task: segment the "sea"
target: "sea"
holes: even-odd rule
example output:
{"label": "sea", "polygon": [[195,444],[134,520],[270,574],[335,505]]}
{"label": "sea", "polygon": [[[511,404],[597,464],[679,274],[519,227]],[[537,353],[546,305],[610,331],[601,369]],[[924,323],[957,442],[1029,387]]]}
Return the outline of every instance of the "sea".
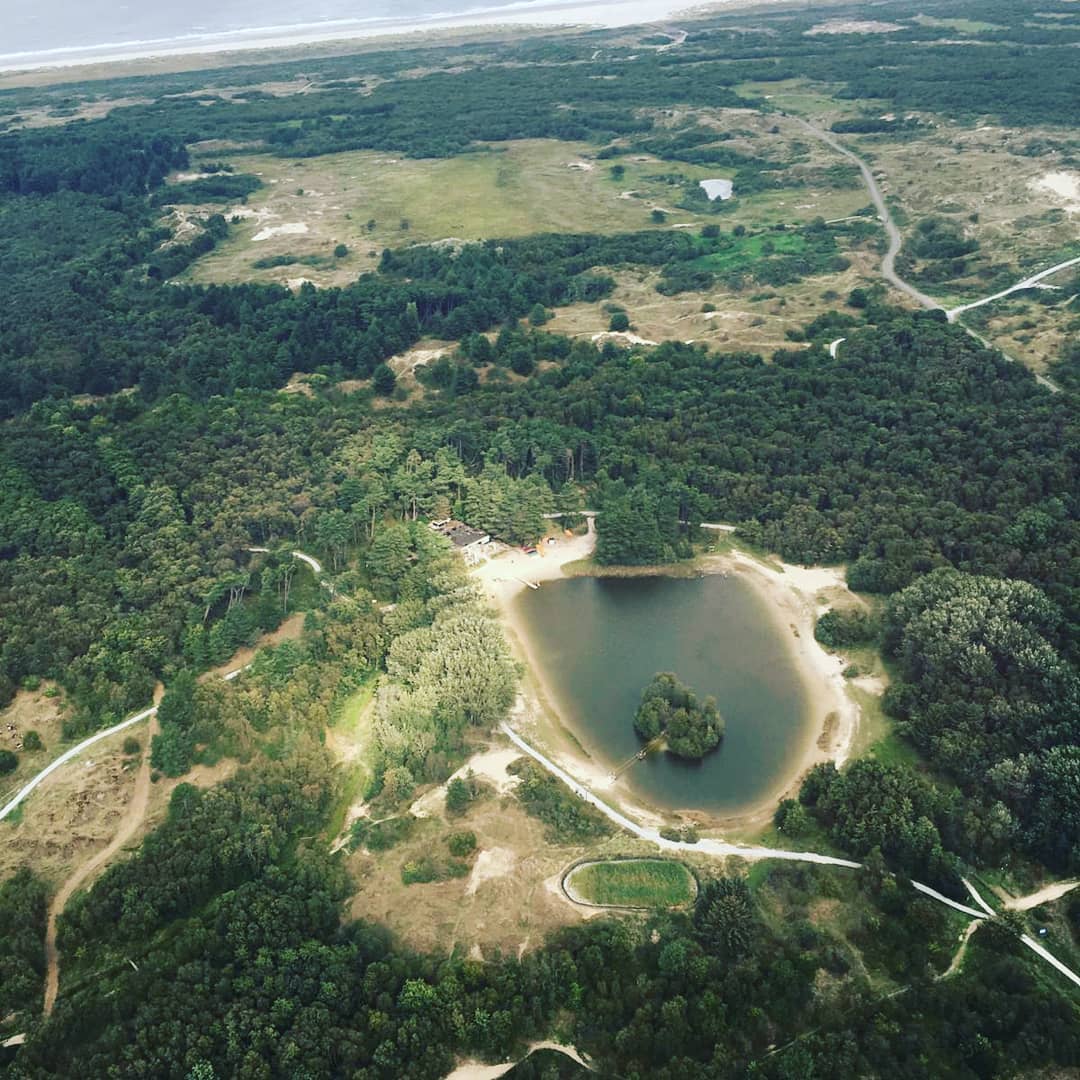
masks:
{"label": "sea", "polygon": [[661,19],[680,4],[656,0],[476,0],[455,6],[455,0],[317,0],[299,3],[294,0],[185,0],[180,5],[155,0],[6,0],[0,32],[0,70],[81,63],[143,56],[201,52],[296,43],[493,22],[581,23],[620,25]]}

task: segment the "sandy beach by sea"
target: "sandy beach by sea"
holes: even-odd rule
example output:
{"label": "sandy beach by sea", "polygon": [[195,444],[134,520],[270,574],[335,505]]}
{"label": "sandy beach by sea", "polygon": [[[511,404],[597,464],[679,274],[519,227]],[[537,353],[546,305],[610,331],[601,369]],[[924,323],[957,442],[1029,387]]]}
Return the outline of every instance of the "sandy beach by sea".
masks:
{"label": "sandy beach by sea", "polygon": [[[814,638],[814,625],[819,614],[839,598],[851,601],[841,568],[811,568],[776,562],[765,563],[737,550],[700,559],[700,572],[737,574],[757,591],[791,649],[803,681],[810,715],[802,750],[793,759],[782,780],[756,804],[728,817],[712,818],[691,811],[684,815],[707,827],[744,832],[766,824],[779,799],[795,793],[802,776],[817,762],[831,760],[840,766],[849,757],[860,720],[860,709],[848,691],[843,674],[845,660],[826,651]],[[563,722],[564,712],[546,684],[542,669],[532,655],[529,636],[513,601],[528,588],[527,581],[538,585],[565,577],[564,565],[587,558],[594,548],[595,534],[591,530],[588,535],[558,539],[555,545],[543,547],[543,558],[512,550],[473,569],[473,575],[500,612],[513,647],[529,673],[512,721],[516,728],[542,742],[546,751],[583,783],[645,824],[660,824],[664,816],[655,809],[628,802],[625,792],[613,788],[607,767],[584,752],[573,733]]]}
{"label": "sandy beach by sea", "polygon": [[332,20],[201,34],[194,33],[178,38],[110,42],[95,46],[62,47],[38,52],[0,54],[0,74],[62,72],[65,79],[184,70],[241,63],[265,62],[279,57],[270,54],[305,50],[314,56],[313,45],[325,51],[378,39],[380,45],[398,42],[416,45],[428,38],[443,37],[464,31],[520,30],[565,27],[614,27],[667,22],[675,17],[698,18],[714,10],[745,4],[747,0],[718,0],[698,6],[687,5],[686,0],[527,0],[432,15]]}

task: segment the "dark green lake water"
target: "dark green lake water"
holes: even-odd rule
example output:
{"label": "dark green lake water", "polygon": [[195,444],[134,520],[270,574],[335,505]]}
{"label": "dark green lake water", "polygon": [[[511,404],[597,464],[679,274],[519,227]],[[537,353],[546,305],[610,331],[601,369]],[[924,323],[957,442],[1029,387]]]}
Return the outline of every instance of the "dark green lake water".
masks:
{"label": "dark green lake water", "polygon": [[598,762],[611,769],[633,755],[641,747],[631,725],[643,689],[655,672],[671,670],[703,696],[714,695],[727,724],[721,748],[698,763],[683,762],[664,752],[633,765],[617,782],[639,797],[662,808],[732,813],[766,798],[783,781],[790,764],[804,752],[810,736],[808,698],[783,631],[752,587],[738,578],[712,575],[697,579],[650,577],[622,579],[583,578],[547,583],[515,600],[532,655],[567,727]]}

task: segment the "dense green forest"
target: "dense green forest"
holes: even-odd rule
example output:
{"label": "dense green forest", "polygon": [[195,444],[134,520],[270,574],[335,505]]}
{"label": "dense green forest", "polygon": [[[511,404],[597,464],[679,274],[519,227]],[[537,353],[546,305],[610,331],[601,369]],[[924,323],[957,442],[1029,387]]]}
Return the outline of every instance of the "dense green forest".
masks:
{"label": "dense green forest", "polygon": [[[242,200],[260,181],[239,169],[165,186],[201,139],[295,159],[354,147],[433,157],[523,136],[587,140],[606,161],[630,152],[733,169],[748,194],[791,183],[789,164],[732,150],[724,131],[667,124],[664,108],[773,107],[747,85],[806,77],[846,98],[980,122],[1076,124],[1078,24],[1068,1],[928,3],[882,8],[901,28],[887,35],[809,34],[822,12],[715,16],[696,25],[681,48],[657,52],[594,32],[367,52],[351,56],[0,92],[0,423],[0,705],[47,677],[66,691],[65,736],[114,723],[166,683],[151,763],[166,778],[230,757],[235,776],[210,790],[180,782],[162,825],[70,902],[59,922],[62,988],[53,1016],[40,1021],[47,886],[27,870],[0,884],[0,1031],[27,1030],[28,1043],[0,1064],[12,1077],[443,1077],[462,1055],[498,1059],[556,1031],[617,1077],[1004,1077],[1080,1066],[1077,1003],[1021,949],[1007,919],[979,928],[960,971],[944,979],[963,920],[906,886],[910,876],[964,899],[960,875],[1018,865],[1026,875],[1080,873],[1080,532],[1075,348],[1062,362],[1059,395],[942,317],[890,306],[882,289],[859,289],[769,357],[671,341],[648,349],[545,332],[546,310],[610,297],[617,267],[657,270],[660,293],[787,284],[839,269],[877,234],[867,219],[747,232],[716,222],[696,231],[553,236],[391,250],[345,289],[183,285],[171,280],[228,234],[229,222],[211,213],[195,241],[174,241],[164,210],[173,199]],[[379,926],[345,916],[355,885],[330,847],[351,782],[325,744],[351,693],[376,683],[363,794],[379,815],[348,832],[350,846],[380,852],[405,839],[415,789],[446,780],[512,706],[520,674],[502,632],[454,552],[424,522],[455,515],[513,544],[538,539],[548,513],[573,513],[598,508],[597,562],[659,565],[695,555],[703,521],[737,524],[736,540],[805,563],[845,563],[851,588],[880,598],[880,615],[825,614],[816,635],[830,647],[881,647],[894,679],[884,701],[900,752],[814,768],[773,820],[784,841],[849,854],[864,869],[760,864],[748,880],[733,863],[703,883],[695,909],[630,921],[599,918],[494,961],[412,952]],[[568,850],[611,835],[612,824],[530,760],[520,760],[514,799]],[[716,745],[723,721],[680,686],[642,724],[691,758]],[[263,650],[235,683],[196,679],[296,612],[305,612],[302,637]],[[16,115],[113,97],[148,98],[91,121],[24,129]],[[385,362],[428,335],[455,343],[407,394]],[[966,238],[932,218],[917,229],[916,254],[942,266],[972,253]],[[315,90],[301,96],[219,91],[303,74]],[[491,792],[459,779],[447,793],[454,817]],[[969,33],[913,18],[965,14],[991,28]],[[312,373],[309,395],[279,392],[294,372]],[[299,546],[325,563],[321,582],[291,552]],[[865,16],[864,7],[834,6],[828,18]],[[530,1060],[515,1075],[552,1075]]]}

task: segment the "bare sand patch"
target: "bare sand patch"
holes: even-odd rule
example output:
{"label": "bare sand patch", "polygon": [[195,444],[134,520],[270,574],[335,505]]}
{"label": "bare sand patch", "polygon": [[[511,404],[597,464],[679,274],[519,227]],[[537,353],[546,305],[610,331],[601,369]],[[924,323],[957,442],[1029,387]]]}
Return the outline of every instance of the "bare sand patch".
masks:
{"label": "bare sand patch", "polygon": [[1051,194],[1061,200],[1066,210],[1070,214],[1080,212],[1080,174],[1063,171],[1051,171],[1029,182],[1029,187],[1037,191]]}
{"label": "bare sand patch", "polygon": [[625,331],[606,331],[591,335],[592,342],[601,342],[611,340],[617,340],[626,342],[628,344],[635,345],[656,346],[658,342],[641,337],[631,332]]}
{"label": "bare sand patch", "polygon": [[464,776],[470,772],[479,777],[491,781],[499,795],[506,794],[520,783],[520,779],[507,773],[507,766],[521,756],[520,752],[514,747],[489,750],[474,756],[462,768],[457,771],[451,779]]}
{"label": "bare sand patch", "polygon": [[494,848],[480,851],[476,858],[466,886],[466,894],[471,896],[475,894],[480,886],[486,881],[505,877],[511,873],[517,862],[517,857],[513,851],[503,848]]}
{"label": "bare sand patch", "polygon": [[732,567],[746,573],[746,580],[761,590],[768,607],[791,634],[791,645],[820,730],[828,729],[829,736],[824,745],[813,743],[800,763],[795,778],[795,783],[809,767],[821,760],[833,760],[839,767],[848,759],[859,724],[860,709],[849,694],[842,672],[846,665],[842,657],[830,654],[816,640],[813,632],[817,617],[825,607],[818,598],[823,591],[849,594],[841,567],[805,567],[782,563],[775,569],[735,550],[725,558]]}
{"label": "bare sand patch", "polygon": [[261,242],[277,236],[288,235],[303,235],[309,233],[309,225],[304,222],[290,222],[275,226],[266,226],[251,237],[252,242]]}
{"label": "bare sand patch", "polygon": [[[444,1080],[492,1080],[505,1075],[517,1066],[521,1062],[510,1062],[493,1065],[487,1065],[471,1060],[461,1062]],[[548,1040],[530,1042],[527,1050],[526,1057],[539,1050],[552,1050],[563,1054],[583,1068],[589,1069],[588,1064],[574,1047]]]}
{"label": "bare sand patch", "polygon": [[498,795],[507,794],[520,783],[520,778],[510,775],[507,771],[508,765],[523,755],[514,747],[501,747],[480,752],[472,757],[449,777],[446,783],[440,785],[425,793],[410,806],[409,811],[414,817],[425,818],[442,809],[450,781],[472,774],[491,783]]}
{"label": "bare sand patch", "polygon": [[851,20],[835,19],[819,23],[805,32],[806,36],[827,35],[892,33],[905,29],[901,24],[871,20]]}
{"label": "bare sand patch", "polygon": [[417,368],[425,366],[437,360],[451,352],[457,345],[453,342],[442,342],[431,340],[421,342],[415,347],[388,359],[386,363],[398,378],[414,376]]}

